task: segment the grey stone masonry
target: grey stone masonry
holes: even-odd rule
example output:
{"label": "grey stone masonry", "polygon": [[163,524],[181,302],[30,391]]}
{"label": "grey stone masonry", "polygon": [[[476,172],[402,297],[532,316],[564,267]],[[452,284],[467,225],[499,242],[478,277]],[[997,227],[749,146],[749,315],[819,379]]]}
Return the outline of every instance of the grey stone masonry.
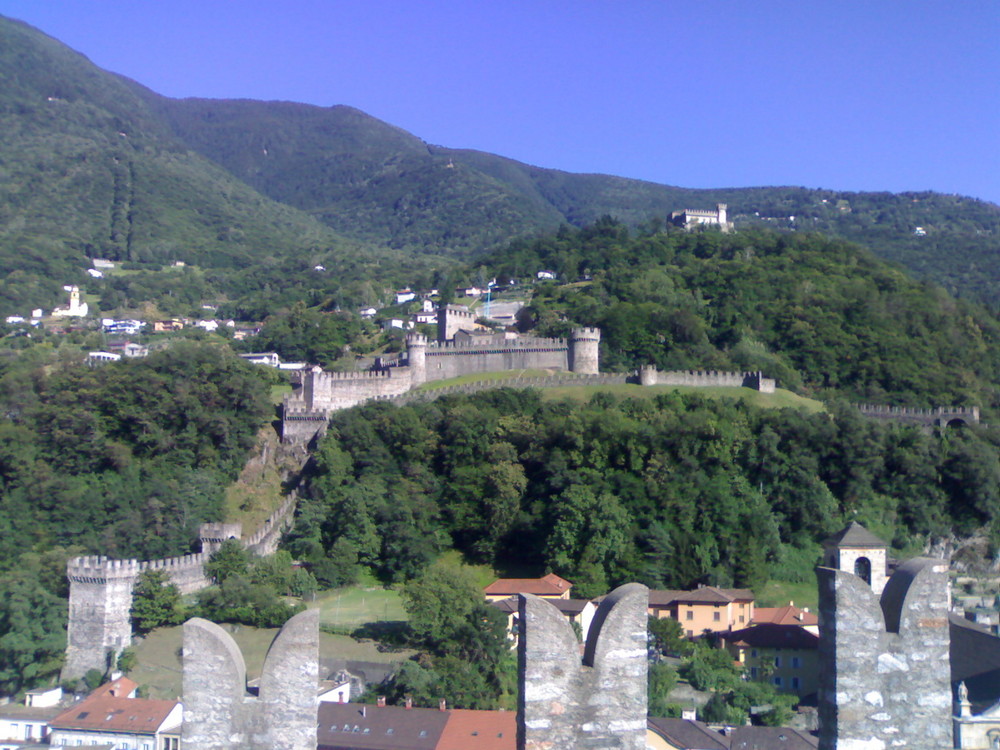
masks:
{"label": "grey stone masonry", "polygon": [[942,750],[952,747],[948,609],[949,603],[948,565],[945,561],[918,557],[903,564],[889,580],[880,599],[862,579],[850,573],[829,568],[817,568],[820,604],[820,625],[819,750],[885,750],[896,747],[911,750]]}
{"label": "grey stone masonry", "polygon": [[603,600],[594,616],[581,662],[579,644],[571,625],[554,605],[531,595],[520,595],[519,679],[518,750],[645,750],[647,699],[647,620],[648,588],[632,583],[619,587]]}
{"label": "grey stone masonry", "polygon": [[246,689],[246,669],[243,657],[233,638],[219,626],[201,618],[193,618],[184,624],[183,667],[183,693],[184,715],[182,742],[184,747],[204,750],[315,750],[317,744],[316,703],[319,670],[318,651],[318,609],[309,609],[291,618],[277,634],[265,658],[258,697],[249,696]]}

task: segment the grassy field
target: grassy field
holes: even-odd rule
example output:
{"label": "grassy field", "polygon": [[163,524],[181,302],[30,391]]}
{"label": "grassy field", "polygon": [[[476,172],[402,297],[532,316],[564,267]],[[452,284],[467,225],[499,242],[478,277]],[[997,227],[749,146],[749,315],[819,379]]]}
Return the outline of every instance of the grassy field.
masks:
{"label": "grassy field", "polygon": [[417,390],[434,390],[457,385],[464,385],[472,383],[499,381],[523,377],[545,377],[563,373],[556,373],[550,370],[534,369],[524,369],[486,373],[477,373],[444,380],[434,381],[423,385]]}
{"label": "grassy field", "polygon": [[274,458],[278,453],[278,438],[271,426],[265,426],[258,435],[257,454],[266,449],[268,460],[262,463],[258,460],[248,461],[238,479],[226,488],[224,518],[230,522],[239,522],[243,524],[244,535],[251,533],[279,506],[284,498],[282,473],[290,467],[277,465]]}
{"label": "grassy field", "polygon": [[[138,665],[128,676],[144,688],[144,695],[154,698],[175,699],[181,695],[181,660],[182,627],[158,628],[136,644]],[[347,636],[334,635],[320,632],[320,657],[358,660],[385,663],[402,661],[410,656],[412,652],[380,652],[373,641],[357,641]],[[259,677],[265,655],[278,629],[260,629],[244,626],[227,624],[222,627],[234,637],[241,649],[246,663],[248,680]]]}
{"label": "grassy field", "polygon": [[276,405],[282,403],[284,396],[291,393],[293,389],[290,384],[282,384],[280,385],[272,385],[270,391],[270,395],[271,403]]}
{"label": "grassy field", "polygon": [[345,628],[354,628],[368,623],[390,621],[405,621],[407,617],[399,592],[394,589],[387,589],[373,581],[367,581],[361,585],[319,593],[314,603],[309,605],[320,608],[321,624]]}
{"label": "grassy field", "polygon": [[785,582],[772,580],[768,582],[755,603],[756,606],[769,607],[787,606],[790,601],[794,601],[795,605],[799,607],[806,607],[815,612],[818,605],[818,593],[815,581],[798,583]]}

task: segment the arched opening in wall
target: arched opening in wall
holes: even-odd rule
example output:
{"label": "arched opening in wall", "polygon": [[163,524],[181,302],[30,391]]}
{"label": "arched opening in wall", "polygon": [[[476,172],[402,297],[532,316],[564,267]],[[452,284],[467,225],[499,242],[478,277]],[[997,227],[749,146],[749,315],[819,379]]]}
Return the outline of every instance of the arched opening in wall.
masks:
{"label": "arched opening in wall", "polygon": [[967,423],[963,419],[959,418],[955,418],[947,421],[946,427],[958,429],[967,427]]}
{"label": "arched opening in wall", "polygon": [[856,559],[854,566],[854,571],[855,575],[862,579],[869,585],[871,585],[871,561],[866,557],[860,557]]}

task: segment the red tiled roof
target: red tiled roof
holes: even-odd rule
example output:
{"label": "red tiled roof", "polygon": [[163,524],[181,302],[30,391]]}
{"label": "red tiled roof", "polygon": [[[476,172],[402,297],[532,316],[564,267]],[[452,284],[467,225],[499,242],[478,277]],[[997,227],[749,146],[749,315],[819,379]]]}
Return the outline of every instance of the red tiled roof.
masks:
{"label": "red tiled roof", "polygon": [[540,578],[532,578],[524,579],[508,578],[498,579],[484,588],[484,593],[491,596],[508,595],[523,593],[545,596],[560,596],[572,587],[572,583],[552,573]]}
{"label": "red tiled roof", "polygon": [[516,712],[454,709],[449,711],[449,717],[435,750],[514,750],[516,746]]}
{"label": "red tiled roof", "polygon": [[756,607],[750,625],[768,624],[810,626],[818,626],[818,618],[816,614],[804,610],[792,605],[782,607],[772,608]]}
{"label": "red tiled roof", "polygon": [[136,684],[127,678],[121,678],[97,689],[86,698],[58,715],[49,722],[52,729],[70,729],[96,731],[125,732],[140,734],[155,734],[177,705],[178,701],[131,698],[123,697],[135,690]]}

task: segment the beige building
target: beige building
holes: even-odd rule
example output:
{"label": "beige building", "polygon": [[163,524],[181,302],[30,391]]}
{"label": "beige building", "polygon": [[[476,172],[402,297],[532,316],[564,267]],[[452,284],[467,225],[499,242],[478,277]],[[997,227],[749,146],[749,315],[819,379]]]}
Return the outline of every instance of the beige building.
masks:
{"label": "beige building", "polygon": [[508,578],[498,579],[484,588],[484,595],[487,601],[497,601],[521,594],[531,594],[544,598],[569,599],[573,583],[551,573],[539,578],[520,579]]}
{"label": "beige building", "polygon": [[705,586],[691,591],[649,590],[649,616],[659,618],[672,618],[680,623],[687,637],[693,637],[708,633],[726,632],[747,627],[754,616],[754,593],[747,589],[722,589],[710,586]]}

